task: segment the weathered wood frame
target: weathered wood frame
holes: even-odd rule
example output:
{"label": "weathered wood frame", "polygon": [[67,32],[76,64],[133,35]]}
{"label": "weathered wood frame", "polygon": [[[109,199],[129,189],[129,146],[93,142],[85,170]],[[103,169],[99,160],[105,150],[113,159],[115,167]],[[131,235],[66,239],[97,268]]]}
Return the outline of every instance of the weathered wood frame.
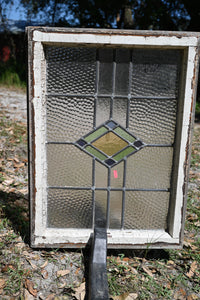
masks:
{"label": "weathered wood frame", "polygon": [[190,163],[192,132],[194,117],[199,55],[199,33],[141,31],[76,29],[53,28],[27,27],[28,41],[28,72],[29,76],[28,83],[29,146],[29,176],[30,198],[31,240],[32,247],[84,247],[88,240],[92,231],[87,229],[51,229],[46,227],[46,174],[45,139],[45,59],[43,45],[68,45],[94,46],[103,45],[106,47],[153,47],[170,49],[182,49],[184,53],[182,78],[180,79],[181,91],[178,107],[174,163],[173,167],[172,190],[168,223],[168,230],[108,230],[108,248],[144,248],[148,246],[155,248],[179,248],[182,246],[186,205],[188,174]]}

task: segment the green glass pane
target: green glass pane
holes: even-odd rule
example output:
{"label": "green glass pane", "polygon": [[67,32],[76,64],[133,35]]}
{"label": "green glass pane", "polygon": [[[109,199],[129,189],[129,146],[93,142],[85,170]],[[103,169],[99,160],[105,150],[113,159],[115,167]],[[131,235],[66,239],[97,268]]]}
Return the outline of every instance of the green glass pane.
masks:
{"label": "green glass pane", "polygon": [[97,158],[99,158],[101,160],[105,160],[107,157],[101,153],[97,150],[90,146],[87,146],[85,149],[90,153]]}
{"label": "green glass pane", "polygon": [[89,135],[85,138],[85,141],[90,142],[95,139],[97,138],[101,135],[107,131],[108,131],[105,127],[101,127]]}
{"label": "green glass pane", "polygon": [[132,142],[136,141],[134,140],[136,139],[127,132],[121,128],[119,127],[118,127],[115,129],[113,130],[123,138],[132,143]]}
{"label": "green glass pane", "polygon": [[122,159],[129,154],[136,151],[137,150],[133,147],[128,147],[122,151],[118,154],[113,157],[113,160],[114,158],[117,162],[118,161]]}
{"label": "green glass pane", "polygon": [[108,133],[104,135],[98,139],[94,142],[91,144],[93,145],[97,148],[105,153],[110,156],[114,155],[116,153],[124,148],[129,144],[112,132],[108,132]]}

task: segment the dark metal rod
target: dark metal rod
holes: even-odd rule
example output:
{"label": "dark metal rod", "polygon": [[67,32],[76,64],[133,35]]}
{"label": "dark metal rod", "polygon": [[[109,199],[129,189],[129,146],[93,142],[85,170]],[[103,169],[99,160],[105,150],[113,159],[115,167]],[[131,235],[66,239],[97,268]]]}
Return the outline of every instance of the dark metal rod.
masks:
{"label": "dark metal rod", "polygon": [[123,229],[124,225],[124,220],[125,204],[125,198],[126,194],[125,196],[126,187],[125,189],[126,185],[126,173],[127,165],[127,161],[125,158],[124,162],[123,175],[123,185],[122,200],[122,208],[121,223],[121,229]]}
{"label": "dark metal rod", "polygon": [[92,167],[92,188],[93,186],[92,193],[92,203],[93,217],[93,221],[92,219],[93,225],[93,229],[95,225],[95,158],[93,158]]}
{"label": "dark metal rod", "polygon": [[126,123],[126,127],[128,130],[129,125],[130,113],[130,105],[131,93],[131,89],[132,73],[133,68],[132,63],[132,51],[130,51],[130,56],[129,71],[129,77],[128,92],[128,97],[127,108]]}
{"label": "dark metal rod", "polygon": [[96,84],[95,88],[96,90],[94,102],[94,121],[92,122],[94,122],[93,126],[94,124],[94,129],[96,128],[96,124],[97,112],[97,107],[98,97],[99,81],[99,72],[100,66],[99,57],[98,48],[96,51]]}
{"label": "dark metal rod", "polygon": [[[114,96],[114,98],[120,98],[120,99],[124,98],[128,98],[128,97],[132,99],[144,99],[161,100],[175,100],[178,98],[175,96],[156,96],[134,95],[129,95],[131,94],[125,95],[114,95],[110,93],[111,94],[98,94],[99,99],[100,98],[104,98],[107,97],[109,98]],[[54,93],[50,93],[45,95],[47,96],[45,97],[74,97],[78,98],[83,97],[94,98],[95,96],[95,94],[66,94]]]}
{"label": "dark metal rod", "polygon": [[108,183],[107,190],[107,209],[106,224],[107,228],[109,228],[109,225],[110,221],[109,223],[110,215],[110,182],[111,174],[111,170],[112,169],[108,168],[108,181],[107,185]]}
{"label": "dark metal rod", "polygon": [[107,275],[107,235],[106,228],[100,228],[96,227],[98,228],[94,228],[94,233],[92,242],[91,257],[90,263],[89,286],[89,300],[109,300],[108,282]]}
{"label": "dark metal rod", "polygon": [[133,191],[150,192],[170,192],[170,188],[162,189],[152,189],[134,188],[115,188],[109,187],[105,188],[97,187],[79,187],[61,186],[49,186],[46,188],[51,189],[60,189],[77,190],[94,190],[111,191]]}
{"label": "dark metal rod", "polygon": [[[59,144],[63,145],[67,144],[72,145],[78,145],[74,142],[66,141],[47,141],[46,144]],[[173,147],[173,144],[145,144],[144,143],[143,148],[146,147]],[[92,141],[92,143],[97,140],[101,137],[105,135],[106,134],[108,133],[106,132],[100,135]],[[113,132],[122,139],[126,141],[121,135],[116,132]],[[104,154],[105,153],[100,150],[101,149],[96,148],[96,149]],[[89,143],[88,141],[86,146],[91,145],[90,141]],[[132,134],[128,132],[130,135],[134,137],[133,134]],[[121,152],[124,148],[121,150],[117,152]],[[94,148],[96,147],[92,145]]]}

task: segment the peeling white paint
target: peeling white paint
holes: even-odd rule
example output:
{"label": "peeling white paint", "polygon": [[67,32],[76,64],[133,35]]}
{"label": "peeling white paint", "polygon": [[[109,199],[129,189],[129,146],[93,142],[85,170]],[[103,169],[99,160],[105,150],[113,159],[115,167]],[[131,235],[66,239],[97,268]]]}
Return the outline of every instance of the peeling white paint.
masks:
{"label": "peeling white paint", "polygon": [[183,189],[184,182],[185,180],[184,167],[186,156],[187,150],[188,134],[190,122],[191,114],[191,109],[193,93],[192,84],[194,73],[196,50],[194,47],[189,47],[187,68],[186,79],[184,102],[183,119],[181,141],[179,163],[178,178],[176,192],[176,201],[174,219],[174,226],[172,235],[174,238],[178,238],[180,234],[181,226],[182,216],[181,212],[183,207],[183,196],[184,198]]}
{"label": "peeling white paint", "polygon": [[[119,230],[109,230],[107,234],[108,238],[108,249],[110,244],[115,244],[119,246],[123,244],[127,244],[132,245],[136,244],[141,246],[145,244],[145,247],[150,246],[155,243],[177,244],[179,243],[179,239],[172,238],[170,235],[163,230],[123,230],[125,231]],[[93,230],[77,230],[67,229],[69,230],[63,229],[46,229],[43,233],[45,237],[37,236],[36,239],[36,244],[53,244],[58,243],[62,244],[67,243],[86,244],[88,241]]]}
{"label": "peeling white paint", "polygon": [[36,201],[35,216],[35,234],[40,236],[44,230],[45,232],[46,224],[46,204],[45,206],[47,196],[46,191],[47,180],[46,179],[47,175],[46,168],[46,158],[45,139],[46,135],[45,128],[45,115],[46,115],[44,103],[43,101],[44,93],[42,86],[42,82],[45,82],[43,75],[42,65],[44,61],[44,57],[42,44],[38,41],[34,46],[34,58],[33,62],[34,74],[34,82],[35,80],[34,93],[35,97],[32,99],[33,103],[35,119],[35,173],[36,194],[35,197]]}
{"label": "peeling white paint", "polygon": [[172,231],[171,235],[163,230],[108,230],[108,244],[120,246],[125,244],[134,247],[134,244],[143,247],[143,245],[151,244],[164,243],[166,248],[174,244],[180,244],[180,238],[182,215],[183,202],[184,198],[183,189],[184,179],[185,181],[184,167],[186,155],[186,149],[188,141],[188,133],[190,122],[190,113],[193,94],[192,83],[194,72],[194,66],[198,40],[198,36],[184,36],[180,37],[174,36],[151,36],[151,31],[148,36],[140,36],[117,34],[113,35],[107,34],[81,33],[65,33],[45,32],[35,29],[33,33],[34,48],[33,55],[34,98],[29,100],[33,103],[35,117],[34,121],[35,125],[35,183],[36,191],[35,214],[35,220],[31,220],[35,223],[34,241],[34,245],[47,245],[64,244],[68,247],[67,243],[86,244],[93,230],[79,229],[57,229],[47,228],[46,220],[47,218],[47,173],[46,150],[45,145],[46,139],[46,135],[45,86],[45,60],[43,48],[43,43],[63,43],[70,44],[104,45],[141,46],[156,47],[161,46],[188,49],[188,55],[186,79],[184,98],[184,106],[181,136],[180,155],[178,165],[178,177],[176,191],[176,197]]}
{"label": "peeling white paint", "polygon": [[184,36],[180,37],[174,36],[146,36],[118,35],[100,34],[86,33],[88,34],[80,33],[53,33],[43,32],[35,30],[33,36],[33,40],[48,43],[71,43],[75,44],[79,43],[88,44],[101,44],[106,45],[104,44],[117,45],[129,45],[150,46],[154,45],[157,46],[197,46],[198,42],[198,37]]}

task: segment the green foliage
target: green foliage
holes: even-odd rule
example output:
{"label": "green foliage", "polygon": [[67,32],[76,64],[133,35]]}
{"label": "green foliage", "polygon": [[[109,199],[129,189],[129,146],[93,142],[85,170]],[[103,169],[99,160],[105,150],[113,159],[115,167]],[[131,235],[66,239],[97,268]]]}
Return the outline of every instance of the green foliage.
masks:
{"label": "green foliage", "polygon": [[19,88],[25,88],[26,84],[26,80],[25,63],[18,62],[12,59],[9,60],[9,61],[5,63],[3,62],[0,63],[0,83],[1,85],[18,87]]}
{"label": "green foliage", "polygon": [[[108,1],[104,0],[71,0],[67,1],[63,0],[20,0],[20,6],[24,7],[27,14],[27,19],[36,19],[53,26],[72,26],[89,27],[112,28],[125,28],[148,29],[171,30],[193,30],[197,31],[200,29],[199,20],[200,2],[195,0],[187,1],[189,0],[146,0],[142,1],[138,0],[112,0]],[[12,0],[5,0],[12,5]],[[6,10],[4,6],[4,15]]]}

